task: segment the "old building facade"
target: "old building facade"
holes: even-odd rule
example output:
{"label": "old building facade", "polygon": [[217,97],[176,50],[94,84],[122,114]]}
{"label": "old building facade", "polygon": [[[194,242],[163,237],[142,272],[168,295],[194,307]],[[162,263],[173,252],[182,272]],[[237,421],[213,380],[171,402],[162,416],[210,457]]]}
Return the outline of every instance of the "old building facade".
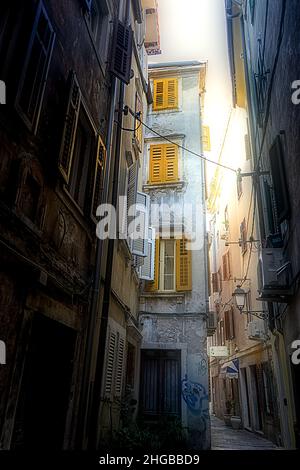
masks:
{"label": "old building facade", "polygon": [[[258,312],[250,321],[261,322],[254,328],[248,325],[247,334],[258,338],[263,333],[266,341],[254,342],[252,363],[249,371],[243,372],[241,367],[246,357],[244,353],[238,363],[226,364],[238,370],[229,369],[229,375],[239,377],[239,394],[240,409],[234,411],[240,414],[246,427],[252,422],[275,442],[287,448],[299,447],[299,366],[292,362],[293,342],[299,338],[299,316],[297,312],[298,278],[297,206],[299,199],[295,186],[298,173],[296,159],[299,143],[295,133],[296,125],[299,119],[299,109],[292,95],[297,88],[295,82],[297,74],[294,57],[298,54],[299,33],[296,25],[299,12],[296,2],[276,1],[272,2],[262,1],[240,2],[226,1],[226,10],[230,66],[233,84],[233,95],[237,113],[242,101],[246,104],[248,123],[246,153],[250,152],[251,158],[248,165],[239,159],[238,166],[241,170],[237,181],[238,201],[236,208],[238,214],[245,193],[251,201],[246,222],[238,237],[243,257],[250,250],[250,262],[246,264],[247,279],[236,279],[248,296],[250,291],[252,296],[245,310]],[[225,316],[224,331],[225,340],[233,334],[231,317],[227,322]],[[240,356],[238,340],[244,334],[239,329],[235,336],[237,345],[234,356],[229,348],[230,359]],[[241,318],[235,306],[232,315],[236,326],[237,317]],[[223,279],[228,270],[227,262],[223,259]],[[215,364],[224,360],[211,359],[213,378]],[[234,246],[228,245],[234,265]],[[248,413],[245,403],[255,401],[257,405],[251,405]],[[232,285],[228,300],[232,303],[234,290]],[[232,233],[225,231],[224,239],[232,239]],[[228,306],[221,303],[217,308],[226,311]],[[250,243],[244,244],[242,233]],[[234,220],[230,214],[230,226]],[[219,207],[226,205],[225,199]],[[247,341],[242,346],[247,349]],[[254,214],[252,223],[250,213]],[[216,411],[220,413],[219,403]],[[244,90],[241,96],[241,84]],[[252,371],[255,362],[256,371]],[[241,223],[240,215],[237,224]]]}
{"label": "old building facade", "polygon": [[[142,334],[141,355],[141,377],[140,414],[149,422],[157,420],[158,416],[177,417],[186,429],[190,445],[195,448],[209,448],[208,383],[206,347],[206,319],[207,311],[206,274],[205,216],[203,161],[196,154],[201,154],[201,115],[205,86],[206,64],[198,62],[185,62],[150,65],[149,74],[153,95],[153,104],[149,108],[147,118],[147,132],[145,136],[143,171],[143,190],[148,194],[151,201],[150,225],[155,229],[155,245],[152,274],[144,284],[140,299],[140,311],[139,320]],[[196,153],[189,153],[186,148]]]}
{"label": "old building facade", "polygon": [[[147,55],[144,45],[145,33],[145,12],[139,0],[117,2],[108,0],[60,2],[59,10],[54,1],[32,1],[26,6],[14,1],[1,4],[1,32],[0,36],[1,78],[7,86],[6,106],[1,106],[1,309],[0,322],[1,342],[5,347],[5,361],[1,361],[1,388],[0,419],[1,449],[29,448],[38,446],[59,449],[97,447],[107,419],[101,403],[120,399],[125,389],[125,382],[137,393],[134,383],[137,368],[125,380],[126,370],[132,370],[132,362],[138,366],[137,344],[141,335],[136,328],[138,278],[132,263],[132,255],[126,243],[97,239],[96,232],[98,219],[97,210],[100,203],[111,203],[118,209],[117,195],[127,192],[125,161],[138,167],[142,146],[142,128],[130,119],[124,125],[136,127],[135,132],[123,133],[123,105],[129,105],[137,116],[143,116],[147,101],[151,99],[147,84]],[[113,370],[109,370],[110,358],[105,355],[105,349],[114,334],[119,343],[113,353]],[[109,268],[110,261],[119,277],[112,278]],[[119,424],[120,416],[117,408],[115,421]],[[103,401],[100,390],[105,390]]]}

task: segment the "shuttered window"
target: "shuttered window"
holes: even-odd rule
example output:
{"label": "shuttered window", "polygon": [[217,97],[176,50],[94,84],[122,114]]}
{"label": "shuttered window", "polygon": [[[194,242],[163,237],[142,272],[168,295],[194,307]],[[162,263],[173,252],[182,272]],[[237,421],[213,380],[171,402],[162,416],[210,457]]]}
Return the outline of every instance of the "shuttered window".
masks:
{"label": "shuttered window", "polygon": [[143,140],[143,124],[142,126],[141,122],[143,119],[143,109],[142,100],[138,93],[136,93],[136,98],[135,113],[139,117],[135,119],[135,138],[139,147],[140,151],[142,150]]}
{"label": "shuttered window", "polygon": [[96,212],[98,207],[101,203],[101,198],[103,189],[104,179],[104,171],[106,160],[106,149],[104,145],[100,136],[98,136],[98,141],[96,161],[96,165],[94,177],[94,181],[92,197],[91,211],[91,215],[96,221]]}
{"label": "shuttered window", "polygon": [[290,216],[290,205],[288,189],[288,185],[287,185],[283,151],[280,136],[277,136],[271,148],[269,153],[271,172],[274,189],[274,196],[276,203],[277,214],[278,222],[281,223]]}
{"label": "shuttered window", "polygon": [[55,38],[55,33],[45,8],[42,1],[39,1],[38,6],[31,36],[28,47],[22,74],[16,100],[16,108],[27,126],[31,131],[36,132],[38,124],[46,82]]}
{"label": "shuttered window", "polygon": [[146,286],[146,291],[190,291],[192,288],[191,250],[187,250],[187,240],[183,239],[177,240],[171,239],[169,240],[156,240],[155,258],[154,281]]}
{"label": "shuttered window", "polygon": [[81,93],[79,85],[77,79],[76,75],[73,70],[70,74],[69,79],[70,86],[69,91],[69,95],[66,114],[61,146],[59,160],[59,168],[62,175],[66,183],[68,183],[70,175],[73,151],[74,147],[76,133],[79,113],[81,101]]}
{"label": "shuttered window", "polygon": [[150,173],[149,177],[150,183],[167,183],[171,182],[178,181],[178,148],[176,145],[168,144],[156,144],[150,146]]}
{"label": "shuttered window", "polygon": [[148,246],[148,250],[147,257],[145,258],[137,257],[143,260],[143,262],[140,267],[139,274],[140,279],[146,280],[149,281],[154,281],[155,261],[155,229],[151,227],[149,227],[148,232],[148,241],[147,239]]}
{"label": "shuttered window", "polygon": [[118,348],[116,358],[116,365],[115,386],[115,392],[114,394],[116,397],[120,397],[122,393],[123,375],[124,369],[125,347],[125,339],[118,334]]}
{"label": "shuttered window", "polygon": [[146,284],[146,288],[144,289],[148,292],[151,292],[158,291],[159,285],[159,274],[160,246],[160,240],[158,238],[155,240],[155,244],[154,265],[154,271],[153,276],[154,274],[154,279],[153,281]]}
{"label": "shuttered window", "polygon": [[115,359],[116,343],[117,338],[115,332],[110,332],[108,342],[107,350],[106,369],[105,395],[110,395],[112,391],[113,384],[114,378],[114,363]]}
{"label": "shuttered window", "polygon": [[135,214],[134,221],[131,225],[133,228],[133,233],[130,233],[131,239],[131,244],[130,244],[132,252],[134,255],[142,257],[147,257],[148,253],[148,233],[149,227],[148,227],[150,203],[150,199],[149,195],[141,192],[137,192]]}
{"label": "shuttered window", "polygon": [[209,126],[202,126],[202,138],[203,150],[208,152],[211,151],[210,133],[210,129]]}
{"label": "shuttered window", "polygon": [[125,359],[125,336],[121,332],[119,327],[110,327],[107,341],[106,354],[105,386],[105,396],[111,398],[117,397],[117,398],[121,397],[122,393],[123,382],[125,365],[124,363]]}
{"label": "shuttered window", "polygon": [[246,221],[244,218],[240,226],[240,240],[242,252],[242,254],[246,253],[247,249],[247,226]]}
{"label": "shuttered window", "polygon": [[225,330],[225,338],[226,340],[230,340],[234,339],[235,335],[234,320],[234,314],[233,309],[231,309],[229,310],[224,312]]}
{"label": "shuttered window", "polygon": [[231,270],[230,259],[230,255],[229,251],[222,256],[223,272],[223,280],[226,281],[230,280],[231,276]]}
{"label": "shuttered window", "polygon": [[177,291],[188,291],[192,289],[191,261],[191,250],[187,250],[187,243],[188,243],[186,239],[182,239],[180,240],[176,240],[176,257],[177,261],[176,278],[176,285]]}
{"label": "shuttered window", "polygon": [[114,25],[114,32],[112,44],[112,52],[111,71],[115,76],[128,85],[130,81],[131,69],[132,54],[133,38],[133,32],[130,26],[126,26],[121,22],[117,20]]}
{"label": "shuttered window", "polygon": [[154,111],[158,111],[168,109],[178,109],[178,78],[167,78],[165,79],[160,79],[154,80],[153,85],[154,92],[153,109]]}

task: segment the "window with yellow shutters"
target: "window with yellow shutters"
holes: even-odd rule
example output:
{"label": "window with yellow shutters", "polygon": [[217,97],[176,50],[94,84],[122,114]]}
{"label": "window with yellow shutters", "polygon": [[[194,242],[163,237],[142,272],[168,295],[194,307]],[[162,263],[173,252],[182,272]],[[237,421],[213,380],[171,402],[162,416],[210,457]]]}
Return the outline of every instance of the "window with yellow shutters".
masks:
{"label": "window with yellow shutters", "polygon": [[158,183],[173,182],[178,181],[178,148],[176,145],[168,144],[159,144],[155,145],[150,145],[150,172],[149,179],[150,183]]}
{"label": "window with yellow shutters", "polygon": [[211,151],[210,133],[210,129],[209,126],[204,126],[203,124],[202,129],[202,136],[203,150],[208,152]]}
{"label": "window with yellow shutters", "polygon": [[167,143],[164,147],[164,168],[165,172],[164,179],[167,182],[173,181],[177,181],[178,179],[178,150],[177,146],[173,145],[169,145]]}
{"label": "window with yellow shutters", "polygon": [[192,290],[191,254],[191,251],[187,249],[187,240],[185,239],[178,240],[172,239],[167,240],[167,239],[160,240],[156,239],[155,256],[155,276],[154,281],[146,284],[145,290],[148,292],[155,292],[188,291]]}
{"label": "window with yellow shutters", "polygon": [[178,109],[178,78],[166,78],[164,79],[158,79],[154,80],[153,85],[154,96],[153,103],[153,110],[157,111],[169,109]]}
{"label": "window with yellow shutters", "polygon": [[177,291],[188,291],[192,289],[192,285],[191,262],[191,250],[187,249],[187,239],[181,239],[176,241],[176,259],[177,263],[176,270],[176,287]]}

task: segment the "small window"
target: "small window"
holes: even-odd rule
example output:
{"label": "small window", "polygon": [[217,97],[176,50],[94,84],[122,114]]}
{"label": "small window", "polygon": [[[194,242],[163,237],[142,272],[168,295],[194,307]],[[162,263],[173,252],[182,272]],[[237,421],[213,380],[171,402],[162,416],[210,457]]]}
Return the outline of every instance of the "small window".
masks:
{"label": "small window", "polygon": [[237,194],[239,200],[243,193],[243,185],[242,176],[238,175],[237,178],[236,182],[237,186]]}
{"label": "small window", "polygon": [[266,70],[264,59],[263,47],[261,39],[258,39],[258,52],[257,67],[257,71],[255,74],[255,83],[257,115],[258,122],[261,128],[262,127],[264,118],[265,110],[265,106],[267,94],[267,77],[270,70]]}
{"label": "small window", "polygon": [[156,145],[150,145],[150,166],[149,177],[150,183],[166,183],[178,181],[178,146],[171,144],[160,144]]}
{"label": "small window", "polygon": [[102,59],[105,60],[107,52],[107,38],[109,23],[109,13],[106,2],[105,0],[92,0],[90,10],[88,14],[87,13],[88,22],[94,42],[96,46],[96,49]]}
{"label": "small window", "polygon": [[37,11],[22,73],[16,100],[16,107],[28,128],[34,132],[36,132],[38,124],[42,103],[48,71],[52,53],[55,35],[52,25],[42,2],[40,2]]}
{"label": "small window", "polygon": [[166,291],[175,291],[175,240],[163,240],[160,247],[161,253],[161,273],[160,277],[161,281],[160,284],[161,290]]}
{"label": "small window", "polygon": [[84,211],[89,187],[88,180],[91,169],[92,162],[96,153],[96,142],[95,133],[86,113],[81,105],[81,108],[79,114],[72,161],[71,171],[68,189],[73,198],[82,210]]}
{"label": "small window", "polygon": [[233,309],[231,309],[229,310],[224,312],[225,332],[225,339],[229,341],[233,339],[234,339],[235,335],[234,322],[234,314]]}
{"label": "small window", "polygon": [[210,152],[211,150],[210,131],[210,130],[209,126],[202,126],[202,138],[203,150],[207,152]]}
{"label": "small window", "polygon": [[155,247],[155,258],[154,281],[146,285],[146,291],[160,291],[173,292],[188,291],[192,290],[192,274],[191,251],[187,246],[187,239],[157,239]]}
{"label": "small window", "polygon": [[167,79],[157,79],[153,81],[153,88],[154,92],[153,103],[153,111],[167,110],[176,109],[178,108],[178,78],[169,78]]}
{"label": "small window", "polygon": [[228,250],[222,257],[223,271],[223,280],[226,281],[230,280],[231,278],[231,269],[230,258],[230,254]]}
{"label": "small window", "polygon": [[127,354],[126,375],[126,387],[130,389],[134,389],[135,379],[135,365],[136,349],[132,344],[128,342],[127,345]]}
{"label": "small window", "polygon": [[241,246],[242,254],[245,254],[247,251],[247,226],[246,221],[244,218],[240,226],[240,242]]}
{"label": "small window", "polygon": [[139,94],[137,92],[136,95],[136,99],[135,112],[137,117],[135,120],[135,138],[138,145],[140,151],[142,150],[143,142],[143,126],[141,121],[143,121],[143,107],[142,100]]}

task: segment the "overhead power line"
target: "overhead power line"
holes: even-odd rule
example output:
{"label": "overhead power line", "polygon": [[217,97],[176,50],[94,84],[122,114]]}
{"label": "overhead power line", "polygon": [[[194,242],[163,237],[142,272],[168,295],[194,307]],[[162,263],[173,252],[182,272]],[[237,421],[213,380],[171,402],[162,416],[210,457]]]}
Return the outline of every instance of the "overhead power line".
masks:
{"label": "overhead power line", "polygon": [[238,172],[239,171],[230,167],[220,163],[207,158],[202,154],[200,154],[176,142],[175,142],[166,136],[158,132],[149,126],[144,122],[142,120],[139,114],[140,113],[136,113],[129,107],[125,107],[125,110],[127,108],[127,112],[128,114],[128,110],[132,116],[140,122],[140,125],[136,128],[131,129],[127,128],[122,128],[122,130],[130,132],[136,132],[138,128],[142,125],[154,134],[161,138],[162,139],[193,155],[198,157],[207,162],[218,166],[223,168],[224,169],[231,171],[237,174]]}

